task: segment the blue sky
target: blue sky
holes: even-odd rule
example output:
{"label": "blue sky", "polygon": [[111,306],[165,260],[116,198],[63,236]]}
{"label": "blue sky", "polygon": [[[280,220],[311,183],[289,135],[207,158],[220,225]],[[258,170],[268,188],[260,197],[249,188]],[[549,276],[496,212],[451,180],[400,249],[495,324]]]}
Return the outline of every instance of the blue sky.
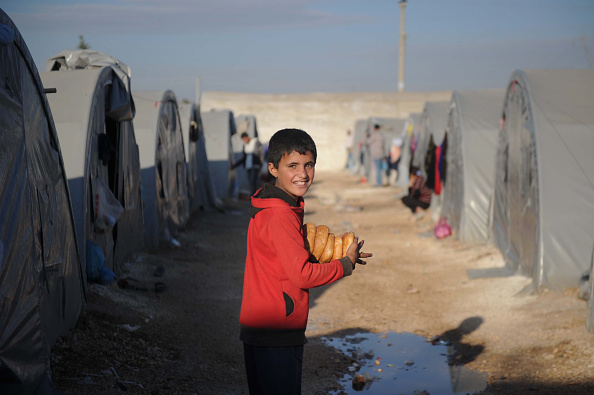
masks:
{"label": "blue sky", "polygon": [[[44,71],[46,59],[66,49],[75,49],[81,33],[93,49],[116,57],[132,68],[132,90],[172,89],[178,97],[194,99],[196,77],[200,77],[203,90],[213,90],[258,93],[359,92],[397,91],[400,8],[396,0],[84,0],[3,0],[2,8],[13,20],[22,34],[39,69]],[[405,91],[503,88],[514,68],[594,68],[594,0],[407,0],[406,19]]]}

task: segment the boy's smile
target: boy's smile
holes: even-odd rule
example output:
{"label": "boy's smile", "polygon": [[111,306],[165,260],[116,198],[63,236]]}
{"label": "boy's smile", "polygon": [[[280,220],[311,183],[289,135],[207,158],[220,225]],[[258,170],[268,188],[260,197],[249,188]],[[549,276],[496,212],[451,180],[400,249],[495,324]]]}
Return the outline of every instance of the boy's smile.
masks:
{"label": "boy's smile", "polygon": [[313,182],[315,171],[315,166],[314,157],[312,153],[308,151],[304,156],[297,151],[293,151],[289,154],[283,154],[278,166],[277,170],[272,163],[268,164],[270,173],[276,178],[275,186],[285,191],[294,199],[304,196],[307,191]]}

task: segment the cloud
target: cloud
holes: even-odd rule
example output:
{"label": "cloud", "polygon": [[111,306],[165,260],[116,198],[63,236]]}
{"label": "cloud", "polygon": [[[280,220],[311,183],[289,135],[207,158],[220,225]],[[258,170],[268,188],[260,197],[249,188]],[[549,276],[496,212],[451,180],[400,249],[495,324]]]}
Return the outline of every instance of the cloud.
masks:
{"label": "cloud", "polygon": [[163,1],[149,0],[114,0],[108,3],[99,3],[38,5],[30,7],[28,12],[15,12],[10,16],[24,29],[31,31],[58,31],[64,34],[77,34],[81,32],[88,34],[143,34],[154,35],[209,32],[233,32],[260,29],[289,29],[358,23],[367,21],[367,17],[333,13],[319,10],[315,8],[319,1],[311,0],[174,0]]}

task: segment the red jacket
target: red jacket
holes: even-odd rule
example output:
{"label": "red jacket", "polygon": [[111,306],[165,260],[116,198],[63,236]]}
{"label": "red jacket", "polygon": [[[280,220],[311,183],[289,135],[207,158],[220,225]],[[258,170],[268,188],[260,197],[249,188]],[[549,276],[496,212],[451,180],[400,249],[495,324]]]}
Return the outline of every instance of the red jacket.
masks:
{"label": "red jacket", "polygon": [[322,264],[309,262],[309,254],[304,245],[303,228],[304,203],[302,198],[297,203],[283,191],[268,183],[252,197],[253,214],[249,224],[247,239],[247,252],[244,276],[243,296],[240,315],[241,333],[240,338],[246,343],[259,346],[287,346],[304,344],[306,340],[304,335],[309,311],[309,289],[330,283],[352,273],[352,263],[348,257]]}

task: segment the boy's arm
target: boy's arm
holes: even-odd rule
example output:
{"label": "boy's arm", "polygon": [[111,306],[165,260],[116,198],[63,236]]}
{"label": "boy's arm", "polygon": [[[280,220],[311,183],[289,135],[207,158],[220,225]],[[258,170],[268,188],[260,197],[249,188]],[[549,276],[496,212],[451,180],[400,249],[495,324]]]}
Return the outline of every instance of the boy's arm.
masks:
{"label": "boy's arm", "polygon": [[351,259],[347,257],[332,261],[324,264],[314,263],[309,261],[309,253],[305,247],[299,224],[286,217],[282,217],[269,221],[269,229],[273,248],[276,252],[281,266],[291,282],[301,289],[308,289],[331,283],[339,279],[352,273],[353,264]]}

